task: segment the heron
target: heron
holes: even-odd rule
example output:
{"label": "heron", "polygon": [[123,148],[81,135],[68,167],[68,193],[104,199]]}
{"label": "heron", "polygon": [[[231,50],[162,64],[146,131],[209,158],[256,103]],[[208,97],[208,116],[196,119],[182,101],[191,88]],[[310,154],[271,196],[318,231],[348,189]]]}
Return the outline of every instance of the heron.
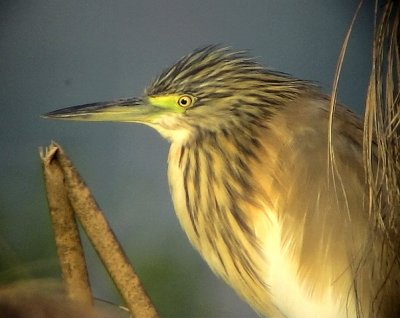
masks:
{"label": "heron", "polygon": [[143,96],[69,107],[47,113],[45,117],[68,120],[129,122],[145,124],[155,129],[171,143],[168,158],[168,181],[175,210],[180,223],[188,238],[214,272],[235,290],[259,315],[267,317],[389,317],[400,316],[399,265],[398,255],[385,238],[385,234],[374,226],[365,193],[366,184],[363,163],[363,126],[360,118],[340,103],[335,104],[334,121],[330,121],[330,97],[322,92],[316,84],[265,67],[245,52],[212,45],[197,49],[178,60],[176,64],[162,72],[144,92]]}

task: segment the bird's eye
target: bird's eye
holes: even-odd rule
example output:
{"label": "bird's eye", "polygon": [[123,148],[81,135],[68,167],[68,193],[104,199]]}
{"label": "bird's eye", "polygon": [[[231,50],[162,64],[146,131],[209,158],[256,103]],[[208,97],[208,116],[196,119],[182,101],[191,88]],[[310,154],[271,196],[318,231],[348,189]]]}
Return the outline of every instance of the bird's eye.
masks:
{"label": "bird's eye", "polygon": [[194,102],[194,98],[191,96],[187,95],[183,95],[179,97],[178,101],[178,105],[182,107],[186,108],[190,107],[193,103]]}

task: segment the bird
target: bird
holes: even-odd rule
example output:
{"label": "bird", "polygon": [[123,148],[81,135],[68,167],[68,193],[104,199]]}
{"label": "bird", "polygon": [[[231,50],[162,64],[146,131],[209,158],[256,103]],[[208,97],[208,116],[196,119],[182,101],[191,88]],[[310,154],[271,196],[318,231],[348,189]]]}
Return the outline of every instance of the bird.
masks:
{"label": "bird", "polygon": [[316,83],[299,79],[285,73],[271,70],[244,52],[217,45],[209,45],[195,50],[181,58],[172,66],[164,70],[145,90],[142,96],[69,107],[47,113],[44,117],[67,120],[129,122],[144,124],[156,130],[171,143],[168,158],[168,181],[176,215],[189,240],[215,273],[229,285],[260,315],[266,317],[400,317],[399,285],[400,267],[398,251],[389,244],[384,232],[375,226],[368,205],[363,159],[363,121],[345,106],[336,102],[333,120],[330,119],[330,96],[323,93]]}

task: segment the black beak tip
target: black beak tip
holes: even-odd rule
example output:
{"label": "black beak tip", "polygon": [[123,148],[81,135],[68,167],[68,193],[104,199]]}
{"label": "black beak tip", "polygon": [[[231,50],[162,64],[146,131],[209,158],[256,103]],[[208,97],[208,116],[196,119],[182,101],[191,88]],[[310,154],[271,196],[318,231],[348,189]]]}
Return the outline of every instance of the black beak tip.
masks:
{"label": "black beak tip", "polygon": [[130,106],[128,107],[134,106],[140,104],[143,100],[136,98],[124,98],[116,100],[105,102],[98,102],[87,104],[69,107],[60,109],[43,114],[40,118],[51,119],[72,119],[77,117],[82,118],[90,116],[95,113],[103,111],[106,108],[112,106]]}
{"label": "black beak tip", "polygon": [[42,114],[41,113],[40,118],[47,119],[49,119],[53,117],[53,113],[55,112],[47,112],[49,113]]}
{"label": "black beak tip", "polygon": [[50,112],[40,115],[41,118],[48,119],[52,119],[63,118],[68,117],[68,113],[61,109],[62,110],[58,110]]}
{"label": "black beak tip", "polygon": [[60,109],[43,114],[41,117],[47,119],[63,119],[70,118],[75,116],[79,116],[86,115],[91,112],[96,112],[96,111],[99,107],[100,106],[104,104],[105,103],[90,103],[92,104],[87,104],[69,107]]}

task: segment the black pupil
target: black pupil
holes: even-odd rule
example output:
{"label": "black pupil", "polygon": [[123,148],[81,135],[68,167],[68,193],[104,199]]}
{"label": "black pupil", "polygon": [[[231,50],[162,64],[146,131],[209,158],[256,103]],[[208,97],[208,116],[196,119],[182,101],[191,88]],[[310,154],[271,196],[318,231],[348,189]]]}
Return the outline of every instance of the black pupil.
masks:
{"label": "black pupil", "polygon": [[186,98],[182,98],[181,100],[181,104],[183,105],[187,105],[188,101]]}

